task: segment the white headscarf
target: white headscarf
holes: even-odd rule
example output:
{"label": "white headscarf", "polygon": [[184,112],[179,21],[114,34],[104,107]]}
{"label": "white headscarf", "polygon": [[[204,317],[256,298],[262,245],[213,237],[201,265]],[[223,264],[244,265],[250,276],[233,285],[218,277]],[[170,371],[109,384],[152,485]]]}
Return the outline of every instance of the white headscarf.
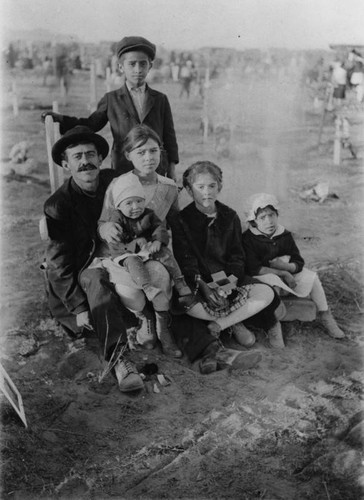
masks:
{"label": "white headscarf", "polygon": [[274,195],[265,193],[258,193],[253,195],[247,200],[246,209],[246,221],[249,222],[255,220],[258,209],[263,209],[268,206],[272,206],[278,213],[279,209],[279,205],[278,201]]}

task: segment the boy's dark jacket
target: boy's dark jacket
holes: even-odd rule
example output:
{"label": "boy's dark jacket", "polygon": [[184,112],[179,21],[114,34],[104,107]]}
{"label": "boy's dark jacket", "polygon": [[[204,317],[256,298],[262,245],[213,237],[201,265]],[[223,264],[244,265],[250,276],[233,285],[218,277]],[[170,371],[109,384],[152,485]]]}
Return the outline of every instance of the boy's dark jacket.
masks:
{"label": "boy's dark jacket", "polygon": [[114,141],[111,154],[113,167],[118,174],[125,173],[133,169],[132,163],[126,159],[122,151],[123,141],[130,130],[137,125],[143,124],[148,126],[156,132],[162,141],[167,157],[161,158],[161,164],[157,170],[161,175],[165,175],[166,163],[179,163],[178,149],[170,104],[166,95],[147,86],[146,91],[146,99],[144,116],[141,121],[125,84],[121,88],[107,93],[103,97],[99,102],[96,110],[87,118],[82,118],[63,116],[60,126],[61,134],[78,125],[84,125],[96,132],[100,130],[109,122]]}
{"label": "boy's dark jacket", "polygon": [[269,261],[277,257],[281,257],[285,255],[290,256],[289,263],[295,263],[297,267],[296,273],[302,271],[304,264],[304,260],[300,254],[299,250],[293,238],[292,233],[279,225],[277,232],[271,238],[258,232],[258,230],[251,228],[247,229],[243,234],[242,240],[246,258],[246,271],[250,276],[257,276],[261,267],[270,267]]}
{"label": "boy's dark jacket", "polygon": [[[226,275],[234,274],[238,279],[238,286],[253,281],[245,275],[245,258],[242,243],[242,232],[240,219],[235,211],[229,207],[216,201],[217,215],[213,221],[195,207],[195,203],[191,203],[171,220],[173,252],[188,283],[193,286],[195,276],[199,274],[206,283],[212,281],[210,274],[221,271],[225,271]],[[203,261],[203,265],[200,264],[186,234],[185,229],[186,225]]]}

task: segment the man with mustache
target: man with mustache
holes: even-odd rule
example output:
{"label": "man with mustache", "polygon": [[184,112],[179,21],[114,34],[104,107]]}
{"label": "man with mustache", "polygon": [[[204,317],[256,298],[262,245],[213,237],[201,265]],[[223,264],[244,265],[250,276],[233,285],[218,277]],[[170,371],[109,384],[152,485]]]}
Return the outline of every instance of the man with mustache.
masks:
{"label": "man with mustache", "polygon": [[[87,267],[93,259],[98,240],[97,224],[102,208],[105,191],[116,174],[112,169],[100,169],[102,162],[109,153],[108,141],[85,126],[77,126],[64,134],[53,146],[52,155],[54,162],[71,174],[68,180],[45,201],[44,210],[48,233],[48,244],[46,252],[46,264],[48,283],[48,297],[51,314],[72,337],[76,337],[88,330],[94,330],[99,340],[105,359],[109,360],[117,355],[117,348],[124,350],[127,340],[125,321],[130,325],[135,319],[123,305],[109,280],[107,271],[102,268]],[[143,381],[133,365],[122,355],[114,368],[121,392],[134,391],[143,387]]]}

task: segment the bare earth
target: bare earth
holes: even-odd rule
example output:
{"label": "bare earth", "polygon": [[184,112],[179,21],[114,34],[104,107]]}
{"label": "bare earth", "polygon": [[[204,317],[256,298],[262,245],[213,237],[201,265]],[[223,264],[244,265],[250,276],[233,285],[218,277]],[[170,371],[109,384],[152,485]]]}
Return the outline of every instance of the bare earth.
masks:
{"label": "bare earth", "polygon": [[[332,113],[326,116],[320,147],[316,147],[321,114],[313,114],[308,96],[286,92],[292,87],[259,83],[241,92],[242,117],[234,119],[235,128],[228,158],[217,156],[213,134],[203,144],[200,126],[202,103],[196,95],[180,101],[178,84],[154,84],[169,95],[181,151],[178,175],[196,159],[211,159],[223,168],[225,179],[221,199],[243,215],[244,198],[255,191],[272,190],[282,198],[282,220],[294,233],[308,265],[319,272],[336,319],[347,335],[344,340],[333,340],[315,323],[284,323],[286,349],[279,353],[268,348],[264,333],[259,331],[256,347],[264,357],[257,368],[247,371],[226,369],[204,377],[184,359],[172,362],[158,351],[132,351],[138,368],[154,361],[169,384],[161,385],[155,374],[146,378],[145,391],[136,395],[121,394],[111,374],[98,381],[105,368],[94,338],[72,342],[48,315],[43,277],[39,268],[45,247],[39,237],[38,224],[44,202],[50,192],[44,128],[39,116],[59,95],[56,86],[41,87],[41,76],[31,72],[18,75],[20,114],[14,118],[6,80],[3,88],[2,135],[1,287],[2,363],[22,394],[28,426],[26,430],[6,400],[2,397],[2,498],[7,499],[228,499],[274,499],[352,500],[361,498],[364,476],[362,457],[363,428],[362,399],[364,376],[363,355],[362,300],[363,131],[364,109],[353,104],[349,109],[352,140],[359,156],[355,160],[344,148],[340,167],[332,165],[334,128]],[[88,74],[75,75],[66,106],[59,110],[69,114],[87,116]],[[31,143],[29,154],[35,165],[27,170],[6,160],[12,145],[25,139]],[[329,181],[332,195],[323,203],[302,199],[299,194],[319,181]],[[99,80],[99,97],[104,93],[103,81]],[[182,205],[188,201],[187,194],[181,193]],[[110,140],[109,128],[101,132]],[[226,88],[225,95],[237,94]]]}

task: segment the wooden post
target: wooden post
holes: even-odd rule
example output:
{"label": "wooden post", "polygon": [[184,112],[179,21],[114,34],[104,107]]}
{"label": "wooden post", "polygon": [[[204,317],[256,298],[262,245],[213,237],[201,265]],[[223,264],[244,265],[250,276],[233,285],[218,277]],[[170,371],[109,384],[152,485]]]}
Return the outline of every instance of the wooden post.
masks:
{"label": "wooden post", "polygon": [[54,143],[54,125],[52,117],[48,114],[45,119],[46,141],[48,159],[49,171],[51,189],[51,193],[55,192],[58,187],[57,184],[57,180],[56,169],[59,168],[53,161],[51,151],[52,151],[52,147]]}
{"label": "wooden post", "polygon": [[96,72],[95,65],[93,62],[90,66],[90,108],[91,112],[95,111],[97,106],[97,98],[96,77]]}
{"label": "wooden post", "polygon": [[206,69],[205,77],[204,90],[203,112],[203,142],[206,142],[208,137],[209,122],[208,115],[208,90],[210,86],[210,73],[209,62],[208,60],[208,65]]}
{"label": "wooden post", "polygon": [[110,92],[111,90],[111,69],[112,68],[108,67],[106,69],[106,82],[105,80],[106,88],[106,92]]}
{"label": "wooden post", "polygon": [[[56,165],[57,169],[55,171],[56,180],[56,184],[57,188],[61,186],[63,184],[64,180],[64,172],[63,168]],[[57,122],[53,122],[54,136],[54,141],[52,145],[61,137],[60,130],[60,124]],[[59,108],[58,103],[57,101],[53,101],[52,106],[52,110],[57,113],[59,113]]]}
{"label": "wooden post", "polygon": [[[55,142],[60,138],[59,123],[54,123],[52,116],[48,115],[45,119],[46,141],[48,160],[50,180],[51,190],[51,194],[55,191],[63,184],[64,180],[64,172],[62,167],[57,165],[53,162],[52,155],[52,148]],[[54,112],[58,112],[58,102],[54,100],[52,108]]]}
{"label": "wooden post", "polygon": [[[60,137],[60,125],[58,122],[54,122],[54,131],[55,141],[59,139]],[[58,101],[53,101],[52,104],[52,111],[56,113],[59,113],[59,108]]]}
{"label": "wooden post", "polygon": [[328,111],[329,111],[333,110],[328,107],[331,106],[333,91],[333,89],[331,85],[326,88],[325,95],[322,112],[319,129],[317,146],[319,146],[321,142],[321,138],[323,130],[326,113]]}
{"label": "wooden post", "polygon": [[0,389],[6,397],[11,404],[18,415],[21,419],[26,429],[28,426],[25,414],[22,397],[16,386],[0,362]]}
{"label": "wooden post", "polygon": [[12,83],[12,99],[13,113],[14,117],[17,117],[19,115],[19,111],[18,100],[16,83],[14,80]]}
{"label": "wooden post", "polygon": [[64,76],[61,76],[60,79],[60,90],[61,100],[63,105],[66,105],[67,97],[65,82]]}
{"label": "wooden post", "polygon": [[340,165],[341,159],[341,123],[342,119],[338,116],[335,121],[335,129],[334,150],[334,155],[333,162],[334,160],[334,165]]}

